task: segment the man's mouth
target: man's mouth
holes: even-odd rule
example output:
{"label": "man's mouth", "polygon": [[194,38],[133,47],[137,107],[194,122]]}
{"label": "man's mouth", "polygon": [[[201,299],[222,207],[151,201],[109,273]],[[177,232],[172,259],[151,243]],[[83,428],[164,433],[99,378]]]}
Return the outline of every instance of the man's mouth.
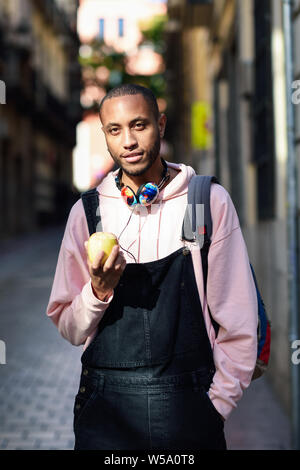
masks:
{"label": "man's mouth", "polygon": [[131,153],[123,156],[129,163],[133,163],[139,161],[142,157],[144,152],[133,152]]}

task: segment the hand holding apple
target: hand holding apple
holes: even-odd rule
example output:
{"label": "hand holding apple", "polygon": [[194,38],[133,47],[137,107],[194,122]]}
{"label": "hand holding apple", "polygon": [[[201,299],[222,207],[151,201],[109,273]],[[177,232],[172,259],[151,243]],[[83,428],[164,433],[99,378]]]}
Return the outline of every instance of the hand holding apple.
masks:
{"label": "hand holding apple", "polygon": [[106,232],[96,232],[85,242],[85,246],[87,257],[87,262],[91,278],[93,291],[97,298],[102,301],[106,301],[113,292],[113,290],[118,283],[126,265],[126,261],[123,252],[119,252],[120,249],[117,238],[114,234]]}
{"label": "hand holding apple", "polygon": [[88,256],[92,264],[96,260],[100,251],[104,251],[104,255],[101,259],[101,264],[104,265],[110,254],[112,250],[113,246],[117,245],[118,243],[117,237],[113,233],[105,232],[94,232],[90,237],[87,244],[87,250]]}

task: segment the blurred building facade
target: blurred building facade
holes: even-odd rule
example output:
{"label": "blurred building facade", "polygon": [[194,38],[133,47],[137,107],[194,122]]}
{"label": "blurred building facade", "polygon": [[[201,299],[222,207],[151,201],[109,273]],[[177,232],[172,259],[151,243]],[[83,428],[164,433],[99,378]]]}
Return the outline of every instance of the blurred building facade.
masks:
{"label": "blurred building facade", "polygon": [[77,0],[14,0],[10,1],[0,0],[0,78],[5,85],[5,104],[0,104],[0,143],[1,209],[0,230],[1,238],[28,231],[64,219],[72,198],[72,150],[76,142],[76,124],[81,118],[80,93],[80,68],[78,64],[78,54],[79,42],[76,30],[76,13],[78,5]]}
{"label": "blurred building facade", "polygon": [[[84,48],[95,40],[102,41],[107,46],[120,53],[125,53],[128,59],[127,65],[130,74],[150,75],[157,73],[161,66],[161,56],[148,48],[139,49],[139,44],[142,38],[141,27],[141,21],[148,20],[156,15],[162,15],[166,13],[166,2],[147,0],[80,0],[77,25],[78,33],[82,46],[81,50],[85,54],[88,49]],[[108,152],[98,113],[89,108],[95,99],[99,103],[106,93],[105,87],[87,86],[81,93],[81,103],[86,109],[83,120],[77,127],[77,145],[74,151],[74,183],[80,191],[96,186],[102,179],[114,166],[114,162]],[[101,66],[95,71],[83,70],[84,75],[95,74],[102,77],[106,75],[110,85],[116,86],[122,83],[117,69],[110,72],[106,67]]]}
{"label": "blurred building facade", "polygon": [[[237,210],[248,249],[250,261],[254,268],[272,324],[271,358],[267,375],[287,412],[292,412],[290,366],[292,353],[289,342],[287,216],[286,170],[287,156],[287,145],[283,19],[281,1],[261,0],[168,0],[169,22],[167,26],[168,48],[167,68],[172,115],[172,128],[168,137],[174,148],[174,159],[191,164],[198,173],[216,175],[221,183],[229,192]],[[294,3],[295,15],[295,45],[300,36],[300,1]],[[300,106],[297,106],[296,139],[299,165]],[[300,77],[300,54],[295,48],[295,79]]]}

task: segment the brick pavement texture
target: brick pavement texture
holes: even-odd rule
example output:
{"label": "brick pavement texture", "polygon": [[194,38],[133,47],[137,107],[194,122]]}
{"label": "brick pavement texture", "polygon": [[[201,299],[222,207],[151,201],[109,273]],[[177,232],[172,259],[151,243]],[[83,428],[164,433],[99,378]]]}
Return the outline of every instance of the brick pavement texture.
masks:
{"label": "brick pavement texture", "polygon": [[[63,234],[63,226],[0,244],[0,339],[6,342],[6,365],[0,365],[0,450],[36,449],[51,450],[74,449],[73,422],[73,405],[79,382],[81,365],[80,360],[82,348],[72,346],[60,336],[56,328],[46,316],[45,311],[49,296],[61,239]],[[290,423],[281,408],[268,383],[267,378],[261,378],[251,384],[225,425],[225,433],[229,449],[290,449]]]}

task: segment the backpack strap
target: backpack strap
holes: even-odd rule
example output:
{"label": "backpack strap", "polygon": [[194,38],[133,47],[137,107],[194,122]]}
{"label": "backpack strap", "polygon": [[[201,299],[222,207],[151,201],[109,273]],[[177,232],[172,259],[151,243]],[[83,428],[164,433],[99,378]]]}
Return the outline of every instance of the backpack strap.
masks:
{"label": "backpack strap", "polygon": [[[189,184],[188,193],[188,203],[192,205],[192,212],[193,216],[190,222],[190,234],[194,235],[194,238],[187,241],[195,241],[196,235],[204,231],[204,243],[200,247],[203,271],[204,289],[206,295],[206,290],[208,266],[208,253],[211,242],[212,228],[212,221],[210,209],[210,191],[212,182],[220,184],[216,177],[198,175],[193,177]],[[256,279],[253,267],[249,261],[256,289],[258,305],[258,326],[257,330],[258,344],[257,360],[255,370],[252,377],[253,380],[261,376],[267,368],[270,354],[271,332],[271,323],[266,312],[265,306],[260,293]],[[198,221],[195,209],[196,204],[204,204],[204,221]],[[217,337],[219,327],[218,323],[212,318],[210,310],[208,305],[208,311]],[[186,218],[191,210],[189,204],[184,218]],[[188,238],[182,236],[183,240]]]}
{"label": "backpack strap", "polygon": [[[215,176],[201,175],[194,175],[189,183],[188,190],[188,206],[185,213],[184,224],[182,228],[182,238],[188,241],[193,241],[197,240],[201,247],[200,251],[201,255],[202,263],[204,287],[204,291],[206,295],[208,267],[208,253],[211,242],[212,228],[212,222],[210,204],[210,191],[212,182],[220,184]],[[198,217],[197,220],[197,204],[204,204],[204,220]],[[219,326],[212,316],[208,305],[210,317],[217,337]],[[191,228],[190,233],[186,230],[189,226]],[[191,237],[191,232],[194,236],[193,240]],[[204,235],[204,243],[202,238]]]}
{"label": "backpack strap", "polygon": [[89,233],[91,235],[97,231],[102,231],[102,226],[100,213],[99,202],[99,195],[96,187],[81,194],[81,197],[88,225]]}
{"label": "backpack strap", "polygon": [[215,176],[199,175],[195,175],[191,180],[189,185],[188,192],[188,204],[192,204],[192,229],[194,232],[198,229],[196,233],[196,238],[199,233],[199,229],[196,225],[197,221],[196,216],[196,204],[204,204],[204,221],[205,233],[210,241],[212,230],[212,223],[210,205],[210,193],[211,183],[214,182],[220,184]]}

